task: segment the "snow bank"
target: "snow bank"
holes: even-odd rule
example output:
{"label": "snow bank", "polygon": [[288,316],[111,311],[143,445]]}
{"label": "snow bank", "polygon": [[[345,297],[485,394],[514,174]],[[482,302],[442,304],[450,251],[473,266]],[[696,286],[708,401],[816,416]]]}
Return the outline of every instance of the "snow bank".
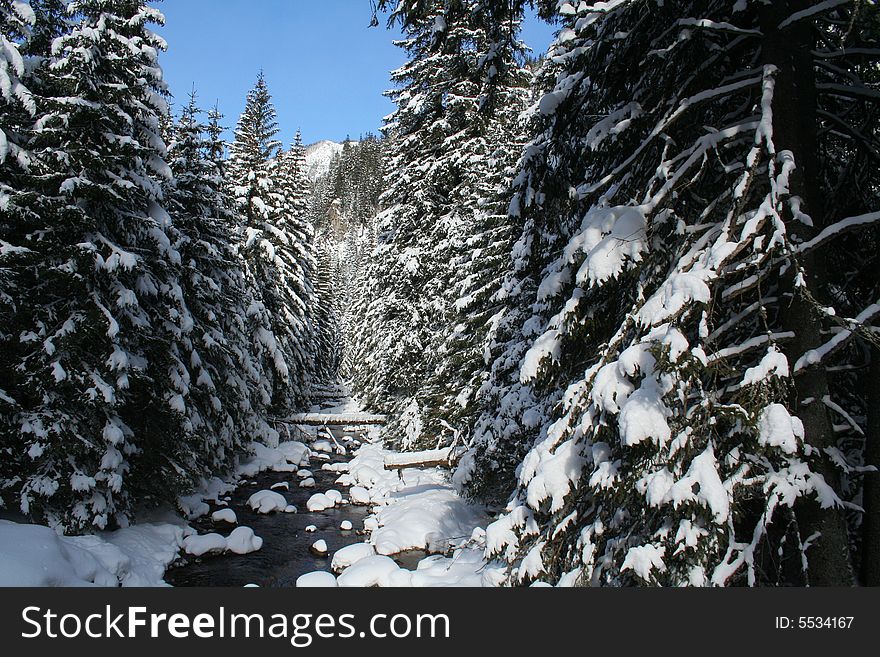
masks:
{"label": "snow bank", "polygon": [[[339,587],[498,586],[503,579],[503,569],[486,563],[485,556],[485,527],[489,521],[485,508],[470,503],[461,498],[450,483],[448,470],[436,467],[419,470],[385,471],[385,462],[404,462],[408,457],[388,451],[379,443],[362,445],[349,465],[349,477],[354,485],[348,490],[353,504],[375,504],[375,513],[364,520],[364,528],[372,533],[367,543],[352,545],[335,552],[331,565],[334,571],[342,571],[337,581]],[[444,553],[452,552],[451,556],[432,556],[420,561],[415,572],[403,569],[387,556],[413,549],[433,550]]]}
{"label": "snow bank", "polygon": [[251,448],[253,454],[251,458],[240,464],[236,470],[236,475],[240,478],[244,477],[251,478],[264,471],[269,470],[276,472],[297,472],[304,466],[308,466],[311,452],[305,444],[297,441],[290,441],[279,444],[277,448],[271,448],[259,443],[252,443]]}
{"label": "snow bank", "polygon": [[484,508],[462,499],[449,482],[447,473],[437,467],[423,471],[404,470],[396,490],[387,494],[384,506],[378,509],[375,516],[380,527],[373,532],[370,540],[379,554],[390,555],[413,549],[423,549],[433,552],[445,552],[455,543],[470,537],[475,527],[486,526],[489,520]]}
{"label": "snow bank", "polygon": [[162,523],[138,525],[116,531],[80,537],[60,536],[46,526],[21,524],[0,520],[0,586],[7,587],[98,586],[153,587],[166,585],[162,578],[168,565],[177,557],[185,535],[190,530],[181,524]]}

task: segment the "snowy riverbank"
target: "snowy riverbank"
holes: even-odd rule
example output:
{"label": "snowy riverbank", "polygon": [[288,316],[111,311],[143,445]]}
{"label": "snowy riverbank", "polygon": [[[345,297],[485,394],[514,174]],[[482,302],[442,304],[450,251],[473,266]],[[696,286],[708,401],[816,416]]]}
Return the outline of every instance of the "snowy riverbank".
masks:
{"label": "snowy riverbank", "polygon": [[[362,445],[337,481],[340,486],[349,487],[349,498],[370,504],[372,512],[365,520],[364,526],[370,533],[365,543],[344,548],[331,557],[337,577],[310,573],[299,580],[300,586],[383,587],[472,586],[494,586],[500,582],[501,571],[485,562],[485,530],[490,518],[484,508],[464,500],[450,483],[448,470],[437,467],[421,469],[385,470],[384,463],[395,454],[378,443]],[[414,550],[434,553],[420,560],[415,571],[405,569],[391,558]]]}
{"label": "snowy riverbank", "polygon": [[193,553],[202,550],[209,539],[215,542],[205,550],[253,551],[259,548],[259,537],[246,536],[247,540],[241,540],[247,528],[219,522],[230,535],[213,534],[201,537],[187,522],[208,514],[212,506],[225,506],[223,498],[245,479],[264,471],[295,472],[309,461],[311,450],[301,442],[289,441],[272,448],[259,444],[252,445],[253,456],[241,463],[231,481],[215,478],[203,482],[202,491],[178,500],[187,519],[171,510],[149,513],[130,526],[111,532],[100,532],[85,536],[64,536],[45,526],[0,520],[0,586],[40,587],[53,586],[159,587],[167,585],[163,578],[168,567],[184,552]]}
{"label": "snowy riverbank", "polygon": [[[238,527],[231,509],[225,509],[231,491],[264,471],[290,473],[294,486],[308,483],[297,476],[317,467],[338,474],[336,485],[348,494],[338,503],[371,507],[363,523],[366,541],[341,548],[327,556],[336,576],[325,572],[302,577],[299,586],[492,586],[500,583],[500,570],[484,562],[485,528],[491,521],[484,508],[462,499],[449,481],[449,472],[441,467],[385,469],[385,460],[394,461],[395,453],[384,448],[376,431],[355,453],[350,463],[329,463],[322,460],[319,452],[345,448],[318,437],[313,430],[310,446],[298,441],[286,441],[273,448],[254,443],[253,456],[242,463],[229,481],[214,478],[203,483],[201,492],[179,499],[186,520],[173,512],[154,513],[127,528],[80,537],[61,536],[48,527],[0,520],[0,586],[167,586],[164,577],[167,569],[180,555],[230,551],[240,554],[261,550],[263,541],[247,527]],[[417,552],[428,553],[411,572],[392,558]],[[189,523],[212,513],[214,530],[200,536]],[[285,499],[278,491],[258,491],[260,508],[273,499]],[[280,503],[268,511],[295,512],[293,508]],[[335,410],[354,411],[353,403]]]}

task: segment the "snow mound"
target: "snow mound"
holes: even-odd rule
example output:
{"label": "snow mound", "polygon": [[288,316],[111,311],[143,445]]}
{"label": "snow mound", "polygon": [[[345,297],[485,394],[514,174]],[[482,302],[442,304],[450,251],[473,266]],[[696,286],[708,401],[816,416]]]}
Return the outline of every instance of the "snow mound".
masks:
{"label": "snow mound", "polygon": [[239,527],[233,531],[226,540],[226,549],[230,552],[240,555],[248,554],[260,550],[263,543],[263,539],[255,535],[252,529],[245,527]]}
{"label": "snow mound", "polygon": [[359,486],[355,486],[349,489],[349,494],[352,504],[359,505],[370,505],[370,494],[367,489]]}

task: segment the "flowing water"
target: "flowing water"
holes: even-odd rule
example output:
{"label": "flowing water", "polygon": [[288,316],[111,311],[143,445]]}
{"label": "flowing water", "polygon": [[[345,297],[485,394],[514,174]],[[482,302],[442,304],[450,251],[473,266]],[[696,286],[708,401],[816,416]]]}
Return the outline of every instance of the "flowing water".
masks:
{"label": "flowing water", "polygon": [[[317,513],[306,511],[306,502],[312,494],[336,488],[345,495],[345,490],[334,483],[338,473],[321,470],[321,464],[347,461],[351,457],[333,455],[329,461],[320,461],[313,455],[310,468],[317,483],[315,488],[298,488],[299,477],[294,473],[263,472],[231,493],[228,507],[212,507],[212,512],[221,508],[233,508],[238,518],[238,525],[252,528],[263,540],[262,548],[256,552],[242,556],[230,554],[198,557],[186,556],[181,558],[166,572],[165,581],[174,586],[242,586],[254,584],[264,587],[293,587],[299,575],[318,570],[330,571],[330,560],[334,552],[347,545],[364,541],[363,520],[368,512],[366,507],[343,505]],[[295,514],[278,513],[258,514],[247,506],[247,499],[257,491],[271,489],[272,485],[288,481],[290,490],[275,490],[300,510]],[[214,524],[208,516],[190,523],[200,534],[214,532],[226,535],[234,528],[224,523]],[[328,557],[316,557],[308,549],[319,539],[325,540],[329,549]],[[353,524],[353,531],[340,531],[340,523],[347,520]],[[316,525],[317,532],[305,532],[308,525]]]}

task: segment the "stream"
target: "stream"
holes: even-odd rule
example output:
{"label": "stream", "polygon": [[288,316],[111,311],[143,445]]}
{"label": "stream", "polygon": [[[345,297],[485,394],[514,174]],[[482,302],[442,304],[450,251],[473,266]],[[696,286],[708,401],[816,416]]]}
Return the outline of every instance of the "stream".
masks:
{"label": "stream", "polygon": [[[230,493],[228,507],[211,506],[212,512],[222,508],[232,508],[238,517],[238,526],[250,527],[263,541],[262,549],[247,555],[207,555],[200,557],[183,555],[166,571],[165,582],[176,587],[203,587],[207,586],[238,587],[253,584],[263,587],[293,587],[299,575],[318,570],[330,571],[332,554],[344,546],[365,541],[363,522],[368,513],[368,507],[344,504],[321,512],[311,513],[306,510],[306,502],[314,494],[336,488],[345,494],[345,489],[334,483],[339,474],[320,469],[324,463],[348,462],[350,456],[329,455],[330,460],[320,460],[313,454],[310,468],[316,482],[315,488],[299,488],[297,474],[266,471],[249,480]],[[290,490],[276,489],[288,502],[299,509],[298,513],[257,514],[246,505],[250,495],[282,482],[290,483]],[[213,524],[209,515],[190,523],[200,534],[216,532],[226,535],[234,528],[224,523]],[[330,551],[326,557],[313,556],[308,548],[319,539],[325,540]],[[352,531],[342,531],[339,526],[346,520],[352,523]],[[308,525],[316,525],[317,532],[305,532]],[[341,435],[334,431],[337,440]]]}

